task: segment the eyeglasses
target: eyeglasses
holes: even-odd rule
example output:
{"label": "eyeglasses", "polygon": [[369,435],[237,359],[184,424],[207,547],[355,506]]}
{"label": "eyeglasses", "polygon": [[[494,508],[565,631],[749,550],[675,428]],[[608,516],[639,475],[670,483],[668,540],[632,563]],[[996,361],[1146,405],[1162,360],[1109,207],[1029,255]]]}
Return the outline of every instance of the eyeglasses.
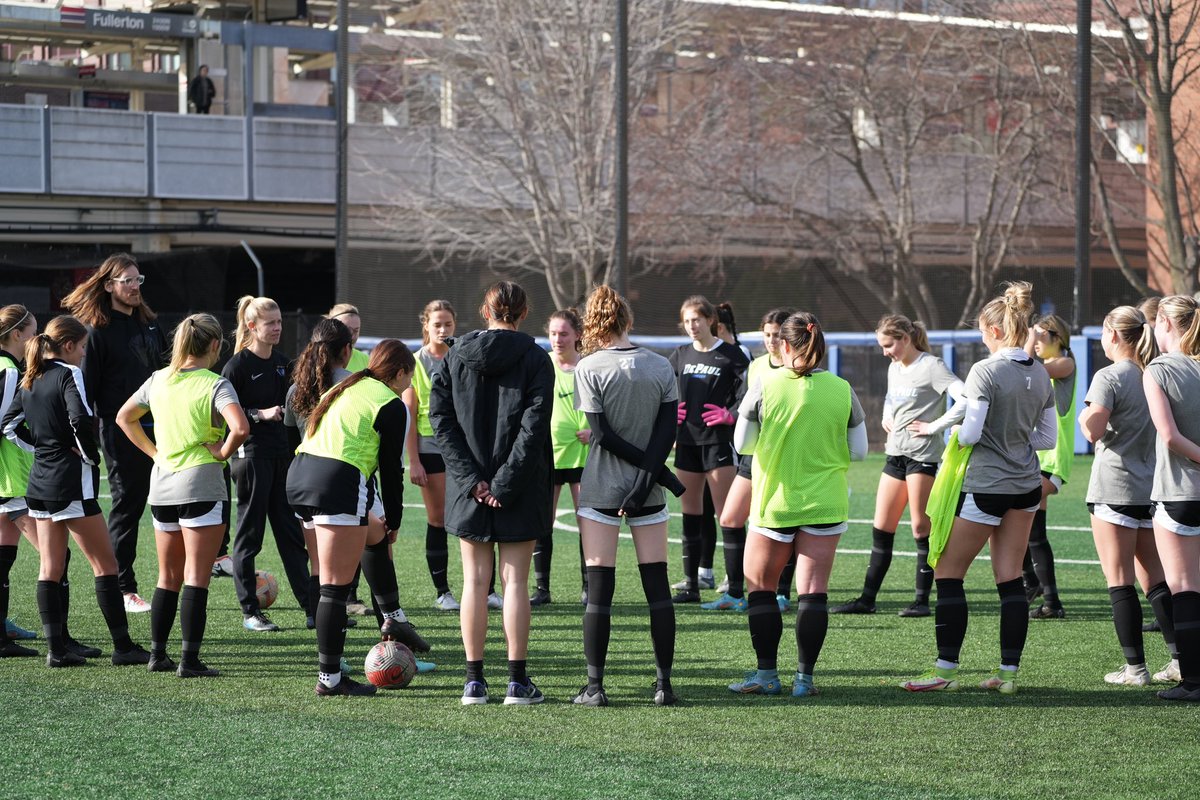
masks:
{"label": "eyeglasses", "polygon": [[111,279],[112,282],[126,287],[133,286],[140,286],[144,284],[145,280],[145,276],[138,275],[140,276],[135,276],[120,278],[115,278]]}

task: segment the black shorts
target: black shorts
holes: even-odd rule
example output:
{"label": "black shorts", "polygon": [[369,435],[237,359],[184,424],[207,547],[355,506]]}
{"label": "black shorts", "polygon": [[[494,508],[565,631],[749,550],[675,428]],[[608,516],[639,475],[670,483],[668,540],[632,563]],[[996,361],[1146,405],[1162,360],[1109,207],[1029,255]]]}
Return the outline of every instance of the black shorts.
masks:
{"label": "black shorts", "polygon": [[752,480],[752,475],[753,455],[740,455],[738,461],[738,467],[736,475],[748,480]]}
{"label": "black shorts", "polygon": [[1135,529],[1152,527],[1154,508],[1152,504],[1142,505],[1126,505],[1095,503],[1087,503],[1088,513],[1100,519],[1121,526]]}
{"label": "black shorts", "polygon": [[418,458],[419,462],[427,474],[444,474],[446,470],[444,459],[439,453],[424,453],[418,452]]}
{"label": "black shorts", "polygon": [[996,526],[1007,512],[1013,510],[1036,511],[1041,501],[1041,488],[1038,487],[1027,492],[1018,494],[960,493],[955,515],[980,524]]}
{"label": "black shorts", "polygon": [[939,465],[937,462],[926,462],[918,461],[906,456],[897,456],[887,455],[883,470],[883,474],[900,481],[905,481],[908,475],[921,474],[936,477]]}
{"label": "black shorts", "polygon": [[1179,526],[1190,528],[1200,528],[1200,501],[1170,501],[1170,502],[1157,502],[1157,509],[1165,514]]}
{"label": "black shorts", "polygon": [[328,526],[365,526],[375,501],[376,481],[366,479],[356,467],[338,460],[301,452],[293,461],[288,473],[286,490],[288,501],[297,516],[305,522]]}
{"label": "black shorts", "polygon": [[170,532],[180,531],[182,527],[195,528],[228,524],[229,514],[227,501],[208,501],[174,505],[151,505],[151,511],[154,528],[159,531]]}
{"label": "black shorts", "polygon": [[677,470],[695,473],[706,473],[712,470],[724,467],[734,467],[737,455],[731,443],[718,443],[714,444],[698,445],[676,444],[674,465]]}
{"label": "black shorts", "polygon": [[583,471],[583,467],[576,467],[574,468],[559,469],[555,468],[552,472],[552,485],[559,486],[566,484],[578,484],[581,480]]}
{"label": "black shorts", "polygon": [[80,500],[45,500],[27,497],[26,501],[29,511],[29,515],[35,519],[48,519],[58,522],[98,515],[102,513],[98,501],[94,499]]}

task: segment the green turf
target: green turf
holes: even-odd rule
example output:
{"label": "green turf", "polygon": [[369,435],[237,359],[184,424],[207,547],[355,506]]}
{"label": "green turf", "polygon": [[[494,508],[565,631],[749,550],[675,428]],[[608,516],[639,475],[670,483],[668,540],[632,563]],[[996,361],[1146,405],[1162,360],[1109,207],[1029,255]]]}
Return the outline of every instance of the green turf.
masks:
{"label": "green turf", "polygon": [[[653,666],[644,606],[630,542],[622,542],[607,684],[613,707],[578,710],[568,702],[584,681],[576,547],[570,532],[557,533],[554,604],[534,614],[529,670],[550,699],[541,707],[460,707],[462,656],[456,616],[436,613],[423,556],[424,514],[410,510],[397,551],[403,597],[410,615],[433,644],[439,671],[418,677],[411,688],[371,698],[322,700],[313,696],[315,640],[287,591],[271,614],[286,630],[275,635],[243,632],[231,581],[214,581],[204,658],[225,673],[218,681],[191,681],[96,663],[85,668],[50,672],[38,661],[0,660],[0,702],[5,726],[0,797],[364,798],[374,795],[428,798],[796,798],[1189,797],[1198,784],[1195,708],[1163,704],[1147,689],[1107,687],[1100,676],[1121,664],[1100,569],[1092,563],[1058,567],[1068,619],[1032,623],[1018,695],[1007,698],[969,688],[955,695],[915,696],[902,692],[895,683],[928,667],[934,655],[932,619],[900,620],[893,612],[910,601],[913,560],[897,555],[874,617],[833,617],[816,679],[823,695],[806,701],[733,696],[723,687],[754,663],[744,615],[679,610],[675,683],[686,704],[661,710],[650,703]],[[987,563],[980,562],[967,578],[973,616],[963,655],[963,676],[971,686],[996,666],[997,604]],[[105,639],[84,558],[73,560],[72,631],[85,642]],[[13,617],[36,628],[34,553],[23,545],[13,575]],[[1079,460],[1075,481],[1050,505],[1051,526],[1087,526],[1082,498],[1090,459]],[[882,457],[852,468],[852,517],[869,521]],[[856,595],[867,562],[864,555],[842,554],[835,565],[830,598],[836,602]],[[1095,562],[1089,533],[1070,530],[1051,534],[1059,558]],[[505,681],[498,615],[494,614],[486,668],[494,688]],[[151,535],[144,535],[138,563],[144,595],[152,592],[155,562]],[[348,637],[348,657],[359,663],[372,642],[365,622]],[[850,551],[870,547],[870,523],[854,525],[841,544]],[[780,666],[786,670],[795,658],[788,614]],[[1167,660],[1160,639],[1146,637],[1153,668]],[[130,618],[135,639],[148,642],[148,614]],[[279,560],[269,545],[260,565],[279,574]],[[679,548],[672,547],[672,574],[678,576]]]}

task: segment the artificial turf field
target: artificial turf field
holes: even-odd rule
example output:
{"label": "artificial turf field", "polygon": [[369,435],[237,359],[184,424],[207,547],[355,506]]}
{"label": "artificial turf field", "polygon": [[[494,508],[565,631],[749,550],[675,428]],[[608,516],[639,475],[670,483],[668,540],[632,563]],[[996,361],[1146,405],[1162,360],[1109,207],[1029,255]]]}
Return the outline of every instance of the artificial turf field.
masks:
{"label": "artificial turf field", "polygon": [[[1200,708],[1156,700],[1151,689],[1108,686],[1101,676],[1122,663],[1082,501],[1091,458],[1079,458],[1074,481],[1050,505],[1051,532],[1067,619],[1032,622],[1016,696],[1003,696],[971,688],[998,664],[998,605],[988,563],[978,562],[966,579],[972,617],[962,657],[962,692],[912,696],[896,683],[929,667],[935,654],[933,619],[899,619],[894,612],[912,600],[913,548],[904,525],[875,616],[833,616],[815,680],[823,694],[810,699],[734,696],[724,688],[754,662],[744,615],[680,607],[674,679],[683,705],[661,709],[652,705],[653,660],[632,542],[622,540],[606,686],[613,705],[606,709],[574,708],[569,700],[584,682],[576,541],[567,530],[556,532],[553,605],[534,611],[529,666],[548,701],[536,707],[460,706],[463,657],[456,615],[436,612],[423,553],[423,510],[410,508],[395,553],[406,612],[432,644],[438,671],[418,676],[409,688],[368,698],[315,698],[315,639],[286,587],[269,615],[285,629],[275,634],[245,632],[230,579],[214,579],[203,658],[224,673],[218,680],[185,680],[97,661],[84,668],[50,671],[40,659],[0,659],[2,798],[365,798],[754,798],[1194,798],[1200,790]],[[831,604],[856,597],[864,574],[881,454],[852,466],[851,531],[843,537],[830,586]],[[110,649],[84,558],[72,562],[71,632],[80,640]],[[12,575],[12,618],[36,629],[36,555],[24,542]],[[498,612],[493,612],[486,668],[494,693],[503,694],[505,675]],[[147,513],[137,565],[142,595],[152,595],[156,564]],[[367,618],[347,636],[347,656],[357,668],[374,640]],[[787,688],[796,653],[788,613],[779,663]],[[1147,634],[1147,655],[1153,671],[1168,660],[1160,638]],[[148,614],[130,615],[132,637],[148,646]],[[258,566],[282,575],[273,544],[268,543]],[[672,579],[679,578],[678,518],[672,524]],[[457,592],[462,577],[452,540],[451,582]],[[416,487],[407,487],[408,502],[420,502]],[[169,651],[178,656],[178,624]]]}

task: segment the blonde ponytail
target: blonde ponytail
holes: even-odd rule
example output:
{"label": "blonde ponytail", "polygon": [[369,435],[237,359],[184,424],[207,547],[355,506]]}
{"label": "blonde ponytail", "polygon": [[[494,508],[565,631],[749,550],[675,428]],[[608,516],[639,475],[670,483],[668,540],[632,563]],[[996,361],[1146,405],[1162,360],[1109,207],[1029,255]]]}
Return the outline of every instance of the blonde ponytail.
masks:
{"label": "blonde ponytail", "polygon": [[250,346],[253,340],[253,333],[248,323],[256,323],[265,314],[272,311],[278,311],[279,307],[275,301],[266,297],[255,297],[247,295],[239,299],[237,305],[237,319],[236,338],[234,351],[239,352]]}
{"label": "blonde ponytail", "polygon": [[173,338],[172,353],[168,374],[172,376],[178,373],[188,358],[206,356],[214,341],[218,342],[222,339],[223,333],[220,324],[216,318],[206,313],[197,313],[187,317],[175,328],[172,334]]}

